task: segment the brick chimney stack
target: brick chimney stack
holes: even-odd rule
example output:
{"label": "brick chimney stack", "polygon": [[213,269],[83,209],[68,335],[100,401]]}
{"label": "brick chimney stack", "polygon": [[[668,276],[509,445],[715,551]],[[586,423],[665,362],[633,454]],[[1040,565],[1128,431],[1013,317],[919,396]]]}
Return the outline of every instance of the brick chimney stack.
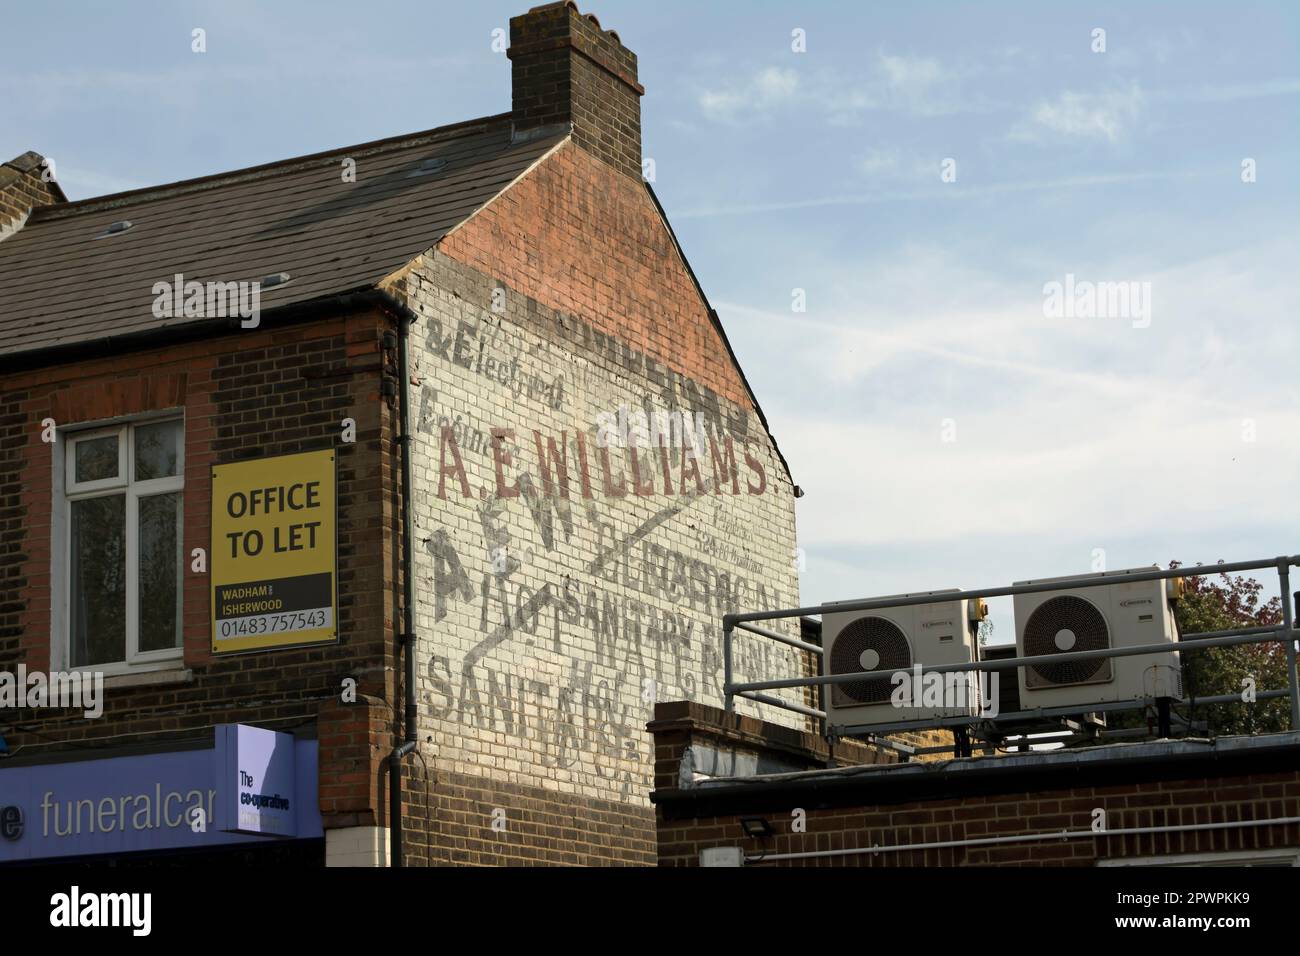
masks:
{"label": "brick chimney stack", "polygon": [[8,162],[0,164],[0,240],[20,228],[33,208],[67,201],[56,181],[45,177],[46,162],[44,157],[37,153],[29,151]]}
{"label": "brick chimney stack", "polygon": [[637,82],[637,59],[613,31],[602,30],[595,16],[582,16],[573,0],[537,6],[510,21],[513,117],[515,136],[520,138],[571,123],[575,142],[593,155],[639,180],[642,173],[640,99],[645,89]]}

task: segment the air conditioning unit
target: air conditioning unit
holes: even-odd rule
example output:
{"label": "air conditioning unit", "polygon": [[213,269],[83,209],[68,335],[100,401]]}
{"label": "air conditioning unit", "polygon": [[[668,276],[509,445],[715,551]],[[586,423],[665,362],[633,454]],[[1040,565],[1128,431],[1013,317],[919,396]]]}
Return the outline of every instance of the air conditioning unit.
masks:
{"label": "air conditioning unit", "polygon": [[[1169,579],[1141,582],[1122,582],[1082,588],[1063,584],[1060,589],[1013,596],[1018,656],[1029,657],[1068,652],[1176,642],[1178,637],[1171,604],[1182,592],[1182,579]],[[1095,704],[1160,697],[1183,698],[1180,655],[1172,653],[1092,659],[1018,667],[1021,707],[1026,710],[1079,705],[1082,711]],[[1017,582],[1016,585],[1102,580],[1137,571],[1160,570],[1156,567]]]}
{"label": "air conditioning unit", "polygon": [[[873,671],[882,675],[846,683],[826,686],[827,724],[835,727],[879,725],[976,714],[980,711],[977,676],[972,672],[936,675],[930,681],[943,677],[945,692],[939,705],[929,695],[912,696],[915,663],[925,667],[974,661],[975,629],[987,610],[983,601],[943,600],[943,596],[961,592],[945,590],[889,597],[934,597],[933,602],[911,606],[852,612],[826,612],[821,619],[825,672],[830,675]],[[895,706],[896,673],[907,674],[908,706]]]}

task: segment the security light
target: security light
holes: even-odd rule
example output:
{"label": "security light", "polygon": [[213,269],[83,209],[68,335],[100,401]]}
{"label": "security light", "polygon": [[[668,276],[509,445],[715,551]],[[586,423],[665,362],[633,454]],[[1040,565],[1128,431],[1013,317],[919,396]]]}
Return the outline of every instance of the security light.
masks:
{"label": "security light", "polygon": [[772,836],[774,831],[770,824],[764,818],[750,817],[740,819],[740,824],[746,836],[754,838],[766,838]]}

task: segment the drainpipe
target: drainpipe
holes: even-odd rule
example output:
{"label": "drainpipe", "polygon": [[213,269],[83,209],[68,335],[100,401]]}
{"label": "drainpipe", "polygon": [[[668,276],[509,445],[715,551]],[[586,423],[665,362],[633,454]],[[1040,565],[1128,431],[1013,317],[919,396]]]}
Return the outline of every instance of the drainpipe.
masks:
{"label": "drainpipe", "polygon": [[411,504],[413,482],[412,475],[413,440],[410,415],[408,358],[410,325],[416,316],[405,304],[382,291],[378,296],[381,305],[398,317],[398,335],[397,340],[399,413],[401,434],[397,441],[402,447],[401,506],[403,529],[403,611],[401,633],[397,635],[396,652],[399,657],[404,655],[405,673],[404,681],[405,689],[404,741],[389,754],[390,833],[390,867],[402,867],[401,769],[403,757],[415,750],[418,742],[418,713],[416,699],[416,635],[414,623],[414,522]]}

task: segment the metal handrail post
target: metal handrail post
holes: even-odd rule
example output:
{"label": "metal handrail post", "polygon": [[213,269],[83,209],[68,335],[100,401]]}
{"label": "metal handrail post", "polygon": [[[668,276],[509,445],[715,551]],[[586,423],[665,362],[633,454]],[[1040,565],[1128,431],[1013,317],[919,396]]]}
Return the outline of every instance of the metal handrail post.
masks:
{"label": "metal handrail post", "polygon": [[1289,561],[1285,558],[1279,557],[1277,563],[1279,576],[1283,617],[1283,624],[1286,640],[1285,645],[1287,661],[1291,708],[1291,726],[1293,730],[1300,730],[1300,683],[1297,679],[1297,659],[1295,635],[1293,629],[1294,622],[1289,581]]}
{"label": "metal handrail post", "polygon": [[[818,724],[818,729],[821,736],[826,738],[830,726],[829,721],[829,700],[832,690],[825,685],[817,685],[815,689],[816,697],[819,707],[822,712],[822,717]],[[817,668],[817,676],[825,676],[827,665],[825,652],[823,646],[823,652],[815,657]]]}
{"label": "metal handrail post", "polygon": [[724,632],[723,636],[724,692],[724,710],[728,715],[734,711],[734,700],[732,686],[733,679],[732,656],[732,648],[734,623],[732,616],[728,615],[723,618]]}

